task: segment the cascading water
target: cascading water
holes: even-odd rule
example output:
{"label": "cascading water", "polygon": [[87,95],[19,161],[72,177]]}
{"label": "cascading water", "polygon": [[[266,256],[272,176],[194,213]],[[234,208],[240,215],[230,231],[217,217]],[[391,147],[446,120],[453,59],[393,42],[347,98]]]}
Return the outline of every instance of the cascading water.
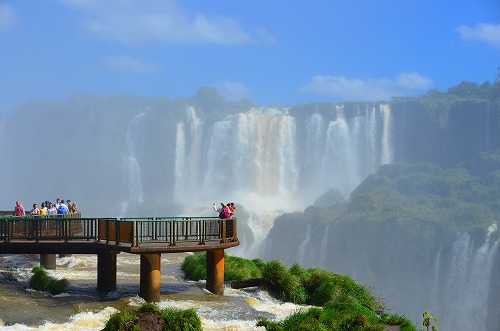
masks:
{"label": "cascading water", "polygon": [[497,231],[497,225],[493,224],[489,229],[486,239],[482,245],[476,248],[470,235],[466,233],[459,237],[452,247],[452,257],[450,266],[438,271],[444,281],[442,288],[438,288],[435,294],[438,297],[433,300],[440,303],[434,309],[438,312],[441,320],[446,321],[446,329],[461,331],[473,330],[482,331],[486,330],[486,324],[488,308],[488,297],[490,289],[491,276],[494,258],[498,248],[498,241],[492,242],[491,237],[492,233]]}
{"label": "cascading water", "polygon": [[141,131],[139,124],[145,114],[146,113],[137,114],[130,123],[127,129],[126,140],[125,154],[123,157],[123,170],[124,176],[128,181],[128,197],[119,207],[119,216],[123,217],[127,215],[127,211],[132,204],[139,205],[144,202],[141,175],[139,163],[136,156],[137,150],[137,140]]}
{"label": "cascading water", "polygon": [[[210,124],[190,106],[186,109],[187,118],[176,125],[176,133],[174,172],[176,201],[181,202],[188,195],[191,205],[207,211],[212,202],[240,202],[245,208],[264,220],[274,217],[281,212],[301,210],[313,202],[316,197],[333,188],[337,188],[346,196],[369,174],[375,171],[380,165],[391,161],[392,146],[390,106],[386,105],[367,105],[365,109],[347,113],[343,106],[337,106],[329,118],[325,114],[313,113],[300,120],[290,115],[286,109],[268,108],[252,109],[248,112],[232,114]],[[252,227],[257,242],[263,239],[273,223],[262,220]],[[298,132],[304,132],[304,141],[299,141]]]}
{"label": "cascading water", "polygon": [[381,164],[388,164],[392,162],[392,158],[391,137],[390,139],[391,130],[390,126],[391,120],[390,121],[391,111],[390,106],[386,104],[380,105],[380,110],[382,114],[383,118],[383,126],[382,137],[381,141],[382,143]]}
{"label": "cascading water", "polygon": [[[202,128],[203,122],[197,116],[194,107],[187,107],[187,124],[180,122],[177,125],[175,152],[175,181],[174,188],[175,186],[174,197],[176,202],[180,203],[184,202],[185,197],[190,195],[196,190],[199,185],[199,172],[203,134]],[[188,134],[186,134],[186,127],[189,129]]]}
{"label": "cascading water", "polygon": [[[299,245],[298,252],[298,262],[304,265],[306,261],[306,254],[311,254],[313,251],[311,245],[311,225],[307,224],[305,237],[303,242]],[[307,258],[309,257],[308,255]]]}

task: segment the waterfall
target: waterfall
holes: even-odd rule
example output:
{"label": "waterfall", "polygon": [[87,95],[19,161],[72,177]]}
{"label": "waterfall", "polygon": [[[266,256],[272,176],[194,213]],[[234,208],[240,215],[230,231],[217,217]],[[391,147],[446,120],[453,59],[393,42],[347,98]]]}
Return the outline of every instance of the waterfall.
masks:
{"label": "waterfall", "polygon": [[303,241],[299,246],[298,251],[298,262],[303,265],[310,265],[311,261],[308,259],[306,259],[306,253],[310,253],[307,255],[310,255],[312,247],[311,242],[311,228],[310,223],[308,223],[306,228],[306,232],[305,237]]}
{"label": "waterfall", "polygon": [[127,200],[121,203],[119,207],[120,217],[126,216],[131,203],[132,204],[142,204],[144,201],[141,176],[140,166],[136,156],[137,150],[137,142],[141,128],[138,126],[145,113],[144,112],[135,116],[129,124],[127,130],[126,136],[125,153],[123,157],[123,166],[124,177],[128,183],[128,195]]}
{"label": "waterfall", "polygon": [[[193,190],[197,190],[200,173],[201,151],[203,139],[203,122],[197,116],[194,107],[187,107],[186,111],[187,119],[187,124],[183,122],[179,122],[176,126],[175,157],[174,168],[175,187],[174,198],[176,202],[181,203],[186,196],[192,194]],[[186,126],[189,130],[189,135],[186,134]]]}
{"label": "waterfall", "polygon": [[328,246],[329,232],[330,224],[327,224],[326,228],[325,228],[323,233],[323,237],[321,241],[321,249],[319,253],[320,255],[320,260],[319,267],[326,268],[327,268],[326,261],[326,259],[328,251]]}
{"label": "waterfall", "polygon": [[255,208],[262,210],[275,210],[281,208],[290,209],[290,200],[296,190],[298,172],[295,152],[295,122],[293,118],[285,113],[274,109],[255,109],[249,112],[231,115],[220,121],[215,123],[208,140],[207,165],[204,180],[203,191],[207,194],[214,192],[214,187],[225,188],[221,190],[215,190],[218,199],[226,199],[230,196],[241,201],[245,200],[253,204]]}
{"label": "waterfall", "polygon": [[185,195],[185,190],[184,192],[185,184],[184,176],[185,162],[185,144],[186,146],[185,137],[185,126],[183,122],[176,124],[176,135],[175,154],[174,175],[175,181],[174,188],[175,186],[174,194],[174,198],[177,203],[180,203]]}
{"label": "waterfall", "polygon": [[389,104],[380,104],[380,110],[382,114],[383,118],[382,146],[381,157],[381,164],[389,164],[392,160],[392,151],[390,142],[391,116],[391,110]]}
{"label": "waterfall", "polygon": [[440,299],[442,311],[439,312],[441,320],[446,321],[446,327],[450,330],[464,331],[471,330],[482,331],[486,330],[487,310],[488,296],[490,285],[492,268],[495,254],[497,250],[498,242],[491,242],[491,234],[497,230],[497,226],[494,223],[489,229],[485,242],[478,248],[474,250],[474,244],[469,234],[462,234],[453,245],[451,265],[445,277],[447,279],[444,287],[444,291]]}

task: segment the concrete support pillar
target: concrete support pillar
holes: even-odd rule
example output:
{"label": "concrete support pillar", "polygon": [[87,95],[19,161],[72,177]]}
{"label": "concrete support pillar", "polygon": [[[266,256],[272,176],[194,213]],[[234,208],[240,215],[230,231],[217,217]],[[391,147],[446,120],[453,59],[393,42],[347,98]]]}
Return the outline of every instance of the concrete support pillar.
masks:
{"label": "concrete support pillar", "polygon": [[154,254],[140,254],[140,295],[145,301],[150,302],[160,302],[160,290],[161,268],[161,253],[156,253]]}
{"label": "concrete support pillar", "polygon": [[117,256],[118,252],[108,250],[104,250],[98,254],[97,277],[97,290],[100,292],[110,292],[116,290],[117,261]]}
{"label": "concrete support pillar", "polygon": [[219,250],[207,251],[206,265],[207,273],[207,279],[206,286],[207,290],[214,294],[220,295],[224,295],[224,248]]}
{"label": "concrete support pillar", "polygon": [[56,270],[56,254],[40,254],[40,265],[46,269]]}

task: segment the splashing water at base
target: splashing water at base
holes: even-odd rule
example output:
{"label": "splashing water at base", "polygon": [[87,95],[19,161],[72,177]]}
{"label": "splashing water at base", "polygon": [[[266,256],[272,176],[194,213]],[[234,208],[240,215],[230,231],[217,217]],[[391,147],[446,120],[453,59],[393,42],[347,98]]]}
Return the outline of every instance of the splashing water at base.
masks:
{"label": "splashing water at base", "polygon": [[[38,255],[5,255],[0,258],[0,270],[4,273],[10,271],[18,281],[9,281],[5,278],[0,278],[0,331],[35,330],[53,330],[57,331],[78,330],[102,330],[110,315],[117,310],[135,309],[145,301],[138,296],[139,288],[140,257],[132,254],[119,254],[117,258],[117,291],[106,295],[97,293],[95,287],[97,257],[89,255],[76,255],[57,259],[57,270],[47,270],[49,275],[58,278],[67,278],[70,282],[67,292],[56,296],[27,289],[32,267],[38,264]],[[180,266],[188,253],[162,254],[161,300],[158,304],[159,308],[172,307],[182,309],[194,308],[202,321],[203,330],[215,331],[220,330],[265,330],[261,327],[256,327],[256,322],[260,319],[280,320],[293,313],[308,307],[279,302],[265,292],[254,288],[243,290],[225,288],[225,295],[221,296],[214,295],[204,289],[204,283],[184,281]],[[18,269],[9,269],[13,264],[19,265]]]}

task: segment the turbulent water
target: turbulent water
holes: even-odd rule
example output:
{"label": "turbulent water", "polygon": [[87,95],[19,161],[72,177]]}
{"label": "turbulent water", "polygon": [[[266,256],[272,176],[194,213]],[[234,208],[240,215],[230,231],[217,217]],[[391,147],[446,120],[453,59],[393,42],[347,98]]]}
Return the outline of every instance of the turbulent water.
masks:
{"label": "turbulent water", "polygon": [[[0,258],[0,268],[4,277],[0,276],[0,330],[101,330],[111,314],[117,310],[138,308],[144,301],[137,296],[139,289],[139,257],[131,254],[119,254],[118,258],[117,291],[106,295],[96,293],[96,273],[97,257],[90,255],[75,255],[57,259],[57,270],[53,271],[49,270],[49,275],[59,278],[66,277],[71,283],[66,293],[55,296],[31,290],[28,286],[31,267],[40,262],[37,255],[5,255]],[[263,318],[279,320],[298,310],[306,308],[287,303],[281,303],[269,296],[266,292],[254,289],[246,290],[236,290],[226,287],[224,296],[216,296],[204,290],[204,282],[184,282],[180,265],[187,254],[162,254],[161,300],[158,304],[159,308],[172,307],[181,309],[194,308],[201,319],[204,330],[263,330],[256,327],[257,320]]]}

